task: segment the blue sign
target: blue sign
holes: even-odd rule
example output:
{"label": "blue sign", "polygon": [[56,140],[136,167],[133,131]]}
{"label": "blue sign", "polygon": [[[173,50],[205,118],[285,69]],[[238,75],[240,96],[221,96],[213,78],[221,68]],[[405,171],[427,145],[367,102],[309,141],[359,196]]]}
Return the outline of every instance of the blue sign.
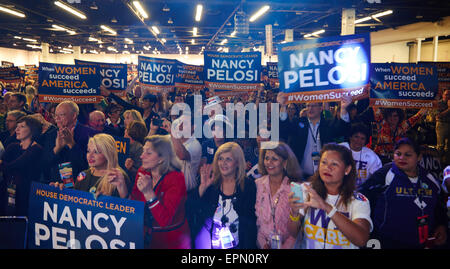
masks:
{"label": "blue sign", "polygon": [[127,73],[128,69],[127,64],[121,64],[101,63],[84,61],[75,59],[75,65],[93,65],[98,67],[98,72],[101,78],[101,84],[110,90],[120,91],[123,92],[123,96],[125,95],[125,91],[127,87]]}
{"label": "blue sign", "polygon": [[118,162],[120,166],[124,169],[125,169],[125,162],[126,160],[129,156],[130,139],[128,138],[114,136],[114,138],[116,142],[116,147],[118,154]]}
{"label": "blue sign", "polygon": [[39,93],[40,102],[50,102],[59,103],[65,100],[73,101],[76,103],[98,103],[100,100],[100,91],[99,89],[101,81],[98,71],[98,66],[92,65],[66,65],[50,63],[41,63],[39,65],[38,79],[39,83],[38,93]]}
{"label": "blue sign", "polygon": [[29,248],[52,249],[78,248],[85,249],[138,249],[143,248],[143,240],[144,234],[143,227],[144,203],[136,201],[123,199],[107,196],[100,196],[96,199],[92,193],[68,189],[61,190],[51,186],[33,182],[30,189],[29,210]]}
{"label": "blue sign", "polygon": [[278,79],[278,63],[276,62],[267,62],[267,74],[269,79]]}
{"label": "blue sign", "polygon": [[280,86],[281,91],[288,93],[288,102],[317,102],[336,101],[340,100],[343,95],[349,95],[361,98],[369,93],[365,89],[369,82],[370,54],[370,34],[363,34],[361,35],[355,35],[321,38],[314,39],[282,44],[278,45],[278,67]]}
{"label": "blue sign", "polygon": [[438,74],[435,66],[428,64],[413,64],[392,63],[388,64],[371,64],[371,80],[370,101],[373,106],[382,107],[413,108],[432,107],[438,91]]}
{"label": "blue sign", "polygon": [[202,66],[190,65],[179,62],[177,66],[177,72],[175,86],[179,88],[196,89],[202,89],[204,85],[204,67]]}
{"label": "blue sign", "polygon": [[175,84],[175,77],[177,73],[177,67],[178,61],[176,60],[165,59],[145,57],[143,56],[138,56],[138,70],[139,82],[145,85],[160,87],[173,87]]}
{"label": "blue sign", "polygon": [[205,82],[207,87],[210,89],[215,89],[235,91],[239,91],[258,90],[260,86],[261,80],[260,75],[262,70],[261,59],[261,52],[235,53],[225,53],[205,52],[204,57]]}

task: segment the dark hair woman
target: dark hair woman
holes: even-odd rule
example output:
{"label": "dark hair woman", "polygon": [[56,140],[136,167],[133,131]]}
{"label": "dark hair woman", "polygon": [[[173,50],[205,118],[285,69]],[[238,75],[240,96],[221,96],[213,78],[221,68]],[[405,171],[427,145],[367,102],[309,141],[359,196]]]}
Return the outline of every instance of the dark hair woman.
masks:
{"label": "dark hair woman", "polygon": [[17,126],[15,130],[17,139],[20,143],[11,143],[6,149],[0,164],[0,168],[3,172],[5,177],[4,184],[2,187],[2,202],[7,199],[7,203],[1,203],[7,205],[5,214],[12,215],[27,216],[28,212],[28,199],[30,186],[32,181],[40,181],[42,168],[40,162],[38,161],[41,157],[43,149],[41,145],[37,144],[36,141],[41,134],[42,128],[42,124],[36,119],[31,116],[24,116],[17,121]]}
{"label": "dark hair woman", "polygon": [[448,221],[445,195],[436,179],[418,164],[421,158],[419,145],[408,138],[402,138],[394,145],[394,162],[387,164],[376,172],[362,185],[360,190],[370,199],[374,229],[372,236],[380,241],[382,248],[421,248],[445,244],[447,236],[447,225]]}
{"label": "dark hair woman", "polygon": [[[289,200],[292,212],[289,217],[288,228],[292,236],[297,237],[299,233],[303,235],[300,248],[313,249],[331,248],[336,249],[352,249],[365,246],[369,238],[369,234],[372,227],[369,202],[363,195],[355,192],[356,173],[355,164],[350,150],[337,144],[327,144],[321,149],[319,168],[309,180],[311,182],[302,184],[304,201],[299,203],[291,191]],[[300,218],[303,218],[304,225],[300,225]]]}

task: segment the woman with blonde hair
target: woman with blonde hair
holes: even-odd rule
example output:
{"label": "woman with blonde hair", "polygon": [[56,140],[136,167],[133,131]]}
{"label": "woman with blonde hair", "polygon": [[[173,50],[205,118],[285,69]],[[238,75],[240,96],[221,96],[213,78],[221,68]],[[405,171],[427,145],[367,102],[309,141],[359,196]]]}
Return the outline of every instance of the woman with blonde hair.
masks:
{"label": "woman with blonde hair", "polygon": [[[87,152],[87,159],[89,166],[89,168],[81,172],[77,177],[74,184],[74,189],[93,193],[97,196],[102,195],[114,196],[122,198],[126,198],[128,195],[128,191],[129,177],[120,167],[118,163],[118,154],[116,148],[116,143],[113,137],[107,134],[100,133],[90,138],[88,143]],[[50,185],[62,188],[64,187],[64,183],[51,183]]]}
{"label": "woman with blonde hair", "polygon": [[185,216],[185,203],[187,195],[184,174],[180,172],[181,164],[176,156],[169,136],[153,135],[155,136],[146,137],[141,157],[143,165],[139,168],[130,198],[134,200],[146,202],[145,221],[145,237],[144,244],[146,248],[167,249],[190,249],[190,236],[188,223]]}
{"label": "woman with blonde hair", "polygon": [[145,123],[140,112],[134,109],[130,109],[132,110],[127,110],[123,113],[124,123],[125,128],[127,128],[130,123],[135,120],[141,122],[145,125]]}
{"label": "woman with blonde hair", "polygon": [[280,142],[266,142],[267,147],[260,150],[258,169],[262,176],[255,181],[257,189],[255,210],[256,210],[258,232],[257,237],[257,242],[258,248],[278,248],[289,249],[293,247],[295,243],[295,238],[290,235],[287,229],[287,224],[289,217],[290,208],[289,203],[290,183],[300,181],[302,176],[300,166],[295,155],[287,144]]}
{"label": "woman with blonde hair", "polygon": [[195,236],[195,247],[203,249],[207,248],[218,249],[228,249],[232,248],[243,249],[252,249],[256,248],[256,222],[255,209],[256,187],[254,181],[247,179],[245,172],[246,164],[243,151],[237,143],[231,142],[227,142],[219,147],[214,157],[213,164],[205,164],[200,168],[201,182],[197,189],[193,192],[189,202],[189,207],[191,211],[191,220],[192,230]]}

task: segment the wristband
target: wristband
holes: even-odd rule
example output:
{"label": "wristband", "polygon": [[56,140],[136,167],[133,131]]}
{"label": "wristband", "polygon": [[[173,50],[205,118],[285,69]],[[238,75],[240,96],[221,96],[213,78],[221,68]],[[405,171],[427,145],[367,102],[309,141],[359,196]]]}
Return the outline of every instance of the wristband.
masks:
{"label": "wristband", "polygon": [[332,206],[332,210],[328,213],[327,212],[327,217],[332,218],[333,215],[337,212],[337,208],[334,206]]}
{"label": "wristband", "polygon": [[290,219],[294,222],[295,222],[299,221],[300,217],[300,215],[296,216],[298,217],[293,217],[290,213],[289,215]]}

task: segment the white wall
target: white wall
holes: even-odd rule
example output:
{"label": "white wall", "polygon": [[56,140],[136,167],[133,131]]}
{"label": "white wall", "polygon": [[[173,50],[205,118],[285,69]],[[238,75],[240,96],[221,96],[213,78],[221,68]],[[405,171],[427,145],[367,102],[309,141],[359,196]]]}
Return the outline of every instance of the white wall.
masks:
{"label": "white wall", "polygon": [[38,65],[41,52],[35,51],[29,51],[16,49],[6,48],[0,48],[0,61],[7,61],[12,62],[17,66],[23,66],[26,64],[33,64]]}
{"label": "white wall", "polygon": [[[450,40],[442,40],[444,41],[439,41],[438,46],[438,50],[437,61],[440,62],[450,62]],[[433,42],[422,42],[421,47],[421,61],[433,61],[434,52],[433,51]],[[417,56],[417,44],[415,44],[411,46],[410,51],[410,56],[411,62],[416,62]]]}
{"label": "white wall", "polygon": [[388,62],[407,63],[409,62],[409,47],[407,46],[407,42],[395,42],[386,44],[372,45],[371,48],[371,63],[384,63]]}

